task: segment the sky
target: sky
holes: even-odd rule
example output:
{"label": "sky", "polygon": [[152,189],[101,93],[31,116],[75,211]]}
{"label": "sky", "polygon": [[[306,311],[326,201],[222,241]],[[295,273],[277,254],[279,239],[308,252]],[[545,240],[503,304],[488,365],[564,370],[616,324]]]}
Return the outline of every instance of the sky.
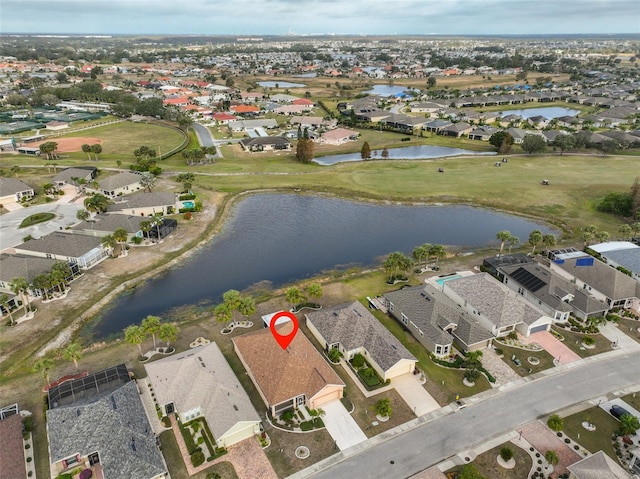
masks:
{"label": "sky", "polygon": [[0,33],[107,34],[189,34],[230,35],[339,34],[401,35],[410,34],[469,35],[518,34],[640,33],[640,1],[636,0],[0,0]]}

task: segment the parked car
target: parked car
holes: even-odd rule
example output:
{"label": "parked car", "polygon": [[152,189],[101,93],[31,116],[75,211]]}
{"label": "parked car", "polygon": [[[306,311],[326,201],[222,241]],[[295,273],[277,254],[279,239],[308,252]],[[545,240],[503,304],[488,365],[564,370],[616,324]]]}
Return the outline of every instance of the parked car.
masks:
{"label": "parked car", "polygon": [[623,415],[630,415],[630,412],[626,410],[626,409],[622,407],[617,405],[613,405],[610,409],[610,412],[612,416],[619,420]]}

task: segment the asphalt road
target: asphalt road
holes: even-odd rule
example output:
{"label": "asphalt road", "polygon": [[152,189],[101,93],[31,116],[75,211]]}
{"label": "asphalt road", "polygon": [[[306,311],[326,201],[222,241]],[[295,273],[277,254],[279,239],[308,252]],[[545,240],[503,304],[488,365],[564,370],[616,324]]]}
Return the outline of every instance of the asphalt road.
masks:
{"label": "asphalt road", "polygon": [[[49,203],[40,205],[32,206],[3,214],[0,218],[0,250],[18,245],[23,243],[23,238],[30,235],[34,238],[39,238],[48,234],[78,223],[79,221],[76,217],[77,211],[83,209],[81,205],[58,203]],[[25,228],[19,228],[19,226],[24,219],[34,214],[44,212],[50,212],[56,214],[54,219]]]}
{"label": "asphalt road", "polygon": [[193,123],[193,127],[198,139],[201,146],[207,146],[207,147],[216,145],[215,141],[211,133],[208,128],[203,125],[197,123]]}
{"label": "asphalt road", "polygon": [[485,399],[475,403],[469,401],[469,406],[461,411],[443,416],[385,440],[385,433],[373,439],[374,445],[363,443],[360,452],[345,456],[338,454],[307,469],[301,474],[291,477],[312,477],[316,479],[354,478],[381,479],[406,478],[462,451],[470,450],[491,438],[512,431],[533,420],[578,403],[615,391],[640,384],[640,352],[634,352],[592,361],[582,361],[539,379],[510,387],[503,391],[494,391]]}

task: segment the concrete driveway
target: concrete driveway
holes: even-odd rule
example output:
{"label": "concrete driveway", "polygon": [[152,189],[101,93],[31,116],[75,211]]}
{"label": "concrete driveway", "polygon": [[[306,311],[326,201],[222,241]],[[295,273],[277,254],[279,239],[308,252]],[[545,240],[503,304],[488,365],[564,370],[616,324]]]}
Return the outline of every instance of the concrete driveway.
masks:
{"label": "concrete driveway", "polygon": [[322,406],[322,408],[325,412],[325,416],[322,418],[328,432],[336,442],[337,446],[341,451],[367,440],[366,436],[362,431],[356,422],[342,404],[340,400],[334,400]]}
{"label": "concrete driveway", "polygon": [[[77,211],[83,209],[81,205],[72,204],[50,203],[41,205],[32,206],[18,210],[9,212],[3,215],[0,220],[0,251],[17,245],[23,243],[23,238],[30,235],[34,238],[39,238],[55,231],[63,230],[67,227],[78,223],[80,221],[76,217]],[[25,218],[38,213],[50,212],[56,215],[54,219],[25,228],[19,228],[19,226]]]}
{"label": "concrete driveway", "polygon": [[406,374],[399,377],[392,379],[392,385],[398,393],[418,417],[441,408],[438,404],[420,383],[415,375],[410,374]]}
{"label": "concrete driveway", "polygon": [[581,359],[579,356],[557,339],[548,331],[543,331],[531,334],[529,338],[521,337],[522,342],[529,344],[534,342],[539,344],[541,346],[561,364],[565,364],[577,361]]}

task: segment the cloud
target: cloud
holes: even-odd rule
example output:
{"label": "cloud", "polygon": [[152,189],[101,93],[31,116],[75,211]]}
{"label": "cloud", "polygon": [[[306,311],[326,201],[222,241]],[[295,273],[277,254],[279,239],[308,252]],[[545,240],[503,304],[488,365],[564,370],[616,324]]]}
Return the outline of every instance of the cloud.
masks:
{"label": "cloud", "polygon": [[192,0],[179,2],[174,0],[2,0],[3,5],[0,32],[46,33],[100,33],[213,34],[283,34],[290,30],[300,33],[321,33],[418,34],[436,31],[443,34],[560,33],[637,33],[640,19],[640,6],[636,0],[488,0],[479,1],[459,0],[289,0]]}

